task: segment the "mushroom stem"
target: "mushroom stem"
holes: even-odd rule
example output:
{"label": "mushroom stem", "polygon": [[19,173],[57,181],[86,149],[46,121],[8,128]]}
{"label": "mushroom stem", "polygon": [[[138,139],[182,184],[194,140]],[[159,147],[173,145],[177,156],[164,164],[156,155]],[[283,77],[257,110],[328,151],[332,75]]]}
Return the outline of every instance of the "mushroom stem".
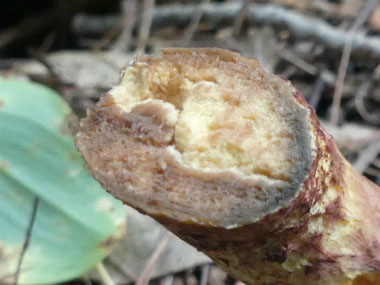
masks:
{"label": "mushroom stem", "polygon": [[151,216],[182,239],[205,253],[234,277],[249,284],[282,285],[315,284],[350,285],[380,284],[380,188],[353,169],[340,153],[332,138],[321,126],[314,111],[289,81],[265,72],[255,60],[247,59],[235,53],[218,49],[166,49],[162,58],[140,57],[123,72],[120,84],[104,96],[81,123],[81,131],[77,134],[76,144],[92,174],[112,195],[143,213]]}

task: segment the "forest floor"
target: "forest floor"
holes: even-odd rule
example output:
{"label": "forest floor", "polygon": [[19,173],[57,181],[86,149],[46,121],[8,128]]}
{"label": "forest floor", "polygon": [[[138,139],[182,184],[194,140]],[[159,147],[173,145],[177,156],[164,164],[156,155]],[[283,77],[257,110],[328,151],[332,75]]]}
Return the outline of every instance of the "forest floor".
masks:
{"label": "forest floor", "polygon": [[[0,14],[0,76],[20,77],[35,81],[55,89],[70,105],[79,118],[85,117],[86,109],[94,105],[102,94],[119,81],[119,71],[137,55],[148,54],[159,54],[161,49],[167,47],[218,47],[236,51],[247,57],[258,59],[266,71],[272,72],[290,80],[303,94],[309,103],[316,111],[324,126],[334,137],[342,152],[355,167],[375,183],[380,184],[380,0],[329,0],[215,1],[165,1],[143,0],[48,1],[41,0],[34,3],[25,0],[1,5]],[[195,265],[177,272],[169,272],[151,280],[149,284],[234,284],[238,283],[213,264]],[[136,279],[136,285],[141,278],[133,273],[123,272],[118,278],[119,282]],[[95,284],[103,279],[86,277],[69,284]],[[152,268],[161,259],[149,259]],[[145,270],[149,280],[152,270]]]}

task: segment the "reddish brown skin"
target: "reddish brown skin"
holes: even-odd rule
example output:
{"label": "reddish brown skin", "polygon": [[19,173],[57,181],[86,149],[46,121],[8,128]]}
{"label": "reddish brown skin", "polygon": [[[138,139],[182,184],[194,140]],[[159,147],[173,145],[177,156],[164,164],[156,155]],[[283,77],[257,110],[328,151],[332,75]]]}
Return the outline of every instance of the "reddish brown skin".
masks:
{"label": "reddish brown skin", "polygon": [[[320,284],[343,285],[373,285],[380,284],[380,235],[373,230],[380,228],[380,191],[378,187],[352,169],[342,156],[330,135],[321,127],[314,110],[309,106],[300,92],[297,91],[293,94],[299,104],[310,110],[309,118],[315,138],[315,157],[303,186],[297,197],[286,206],[254,223],[232,229],[175,220],[166,216],[153,215],[137,208],[141,213],[150,215],[182,239],[207,254],[232,275],[249,284],[276,285]],[[356,219],[363,222],[362,228],[356,232],[351,232],[344,237],[351,241],[357,253],[352,256],[336,254],[325,250],[324,243],[328,238],[327,229],[334,230],[334,226],[346,223],[350,220],[344,207],[350,203],[348,194],[353,195],[362,211]],[[339,194],[336,198],[324,206],[325,212],[312,214],[312,207],[322,202],[328,189],[335,189]],[[96,126],[101,119],[115,120],[115,124],[128,121],[127,117],[110,119],[103,109],[92,113],[92,120],[87,127]],[[353,262],[363,273],[359,273],[353,281],[347,275],[341,261],[342,258]],[[289,270],[282,265],[290,258],[298,256],[308,260],[307,264],[302,264],[294,270]],[[157,133],[154,141],[149,141],[151,145],[164,146],[171,143]],[[309,226],[322,217],[324,231],[311,232]],[[223,51],[209,51],[213,53],[218,52],[229,60],[235,60],[236,55]],[[323,167],[323,162],[329,162],[329,167]],[[141,115],[146,111],[140,110]],[[154,120],[150,123],[154,125]]]}

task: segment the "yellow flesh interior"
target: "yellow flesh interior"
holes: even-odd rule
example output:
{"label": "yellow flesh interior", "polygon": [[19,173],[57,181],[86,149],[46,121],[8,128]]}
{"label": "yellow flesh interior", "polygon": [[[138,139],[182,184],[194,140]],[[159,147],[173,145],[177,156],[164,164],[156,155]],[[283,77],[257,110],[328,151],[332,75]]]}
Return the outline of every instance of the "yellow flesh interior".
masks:
{"label": "yellow flesh interior", "polygon": [[181,154],[185,164],[194,167],[214,169],[233,169],[245,175],[258,174],[269,178],[289,182],[294,171],[294,166],[292,162],[292,150],[296,144],[294,135],[289,127],[289,121],[282,118],[275,105],[273,96],[279,96],[266,86],[238,76],[232,80],[229,75],[219,72],[212,67],[200,70],[192,66],[186,66],[186,69],[167,61],[162,61],[157,64],[148,66],[143,63],[138,63],[126,70],[121,84],[114,92],[120,87],[127,96],[117,99],[124,108],[130,109],[140,102],[151,99],[158,99],[173,104],[179,111],[179,116],[175,128],[175,135],[174,139],[175,147]]}

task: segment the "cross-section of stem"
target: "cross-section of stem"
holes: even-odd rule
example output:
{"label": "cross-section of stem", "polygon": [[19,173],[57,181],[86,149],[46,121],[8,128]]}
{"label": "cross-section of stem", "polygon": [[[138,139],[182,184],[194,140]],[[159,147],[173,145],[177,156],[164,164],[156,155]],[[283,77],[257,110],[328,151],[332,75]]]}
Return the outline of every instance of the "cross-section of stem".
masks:
{"label": "cross-section of stem", "polygon": [[207,254],[233,276],[250,284],[280,285],[317,284],[351,285],[380,284],[380,197],[380,189],[353,169],[340,153],[332,139],[321,127],[313,110],[289,81],[265,72],[255,60],[245,58],[235,53],[218,49],[165,49],[162,58],[140,57],[122,73],[120,84],[105,95],[82,122],[76,143],[92,174],[111,194],[125,203],[154,218],[181,238]]}

